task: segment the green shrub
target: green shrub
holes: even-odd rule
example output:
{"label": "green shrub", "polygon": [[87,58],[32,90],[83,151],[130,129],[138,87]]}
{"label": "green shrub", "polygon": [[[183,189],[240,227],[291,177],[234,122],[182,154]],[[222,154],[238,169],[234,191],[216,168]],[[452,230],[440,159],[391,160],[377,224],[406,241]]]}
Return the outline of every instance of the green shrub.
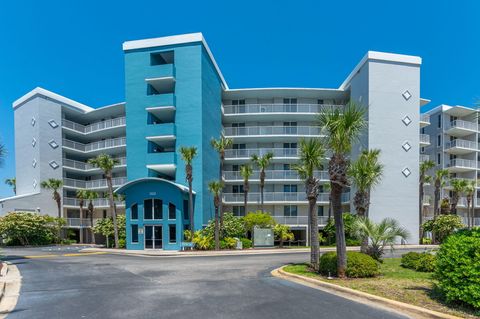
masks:
{"label": "green shrub", "polygon": [[475,228],[471,230],[461,230],[448,237],[441,246],[437,254],[437,264],[435,276],[438,281],[438,288],[444,295],[448,302],[457,302],[464,303],[480,310],[480,228]]}
{"label": "green shrub", "polygon": [[[93,233],[100,234],[104,236],[109,238],[108,242],[110,247],[114,247],[114,228],[112,216],[107,218],[99,219],[93,228]],[[125,215],[117,215],[117,223],[119,243],[119,248],[126,248],[124,243],[124,247],[120,247],[120,240],[126,241],[126,219]]]}
{"label": "green shrub", "polygon": [[422,244],[427,245],[433,244],[432,243],[432,239],[430,238],[422,238]]}
{"label": "green shrub", "polygon": [[274,226],[276,224],[274,219],[270,214],[266,213],[262,213],[261,211],[258,211],[254,213],[253,212],[249,212],[243,219],[246,231],[253,232],[253,228],[256,226],[262,228],[270,228]]}
{"label": "green shrub", "polygon": [[252,247],[252,241],[250,239],[246,238],[240,238],[240,239],[242,243],[242,248],[244,249],[248,249]]}
{"label": "green shrub", "polygon": [[[357,241],[355,236],[353,227],[357,218],[357,216],[350,213],[343,213],[344,229],[346,242],[355,243],[352,241]],[[323,229],[323,233],[324,233],[326,238],[325,241],[329,244],[333,244],[336,242],[335,233],[335,227],[334,218],[331,218]],[[358,241],[358,244],[352,246],[356,246],[360,244]]]}
{"label": "green shrub", "polygon": [[361,245],[361,241],[357,239],[347,238],[346,239],[346,246],[359,246]]}
{"label": "green shrub", "polygon": [[119,243],[117,244],[119,244],[119,248],[126,248],[126,240],[124,239],[119,239]]}
{"label": "green shrub", "polygon": [[[371,257],[365,254],[358,252],[347,252],[347,266],[346,273],[347,277],[352,278],[362,278],[373,277],[379,274],[379,266],[377,262]],[[321,274],[326,275],[337,276],[337,257],[336,252],[327,252],[320,257],[319,270]]]}
{"label": "green shrub", "polygon": [[401,260],[401,266],[405,268],[413,269],[417,268],[416,267],[417,262],[421,259],[421,253],[415,252],[409,252],[407,253],[402,255]]}
{"label": "green shrub", "polygon": [[193,243],[195,248],[201,250],[210,250],[214,248],[214,238],[210,236],[206,236],[201,232],[203,231],[199,230],[194,233]]}
{"label": "green shrub", "polygon": [[428,253],[409,252],[409,253],[402,255],[401,262],[402,267],[411,269],[422,272],[431,272],[435,271],[435,265],[436,259],[435,255]]}
{"label": "green shrub", "polygon": [[226,237],[220,241],[220,248],[223,249],[234,249],[236,246],[236,242],[237,242],[235,238],[230,237]]}
{"label": "green shrub", "polygon": [[426,221],[422,226],[423,230],[426,231],[432,232],[436,235],[436,240],[441,243],[450,235],[456,230],[464,227],[462,222],[460,216],[454,215],[441,215],[432,220]]}
{"label": "green shrub", "polygon": [[[240,237],[244,236],[245,232],[244,221],[240,218],[235,216],[231,213],[225,212],[223,219],[223,227],[219,229],[220,238],[233,237]],[[202,231],[203,236],[209,236],[214,237],[215,225],[215,220],[211,219],[206,227]]]}

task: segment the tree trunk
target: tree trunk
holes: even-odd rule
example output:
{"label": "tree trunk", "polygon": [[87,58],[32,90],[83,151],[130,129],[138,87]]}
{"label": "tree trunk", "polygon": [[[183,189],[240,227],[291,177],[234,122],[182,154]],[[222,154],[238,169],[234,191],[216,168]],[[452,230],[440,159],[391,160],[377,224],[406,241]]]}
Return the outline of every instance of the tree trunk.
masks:
{"label": "tree trunk", "polygon": [[248,195],[249,187],[248,182],[245,182],[244,185],[244,215],[246,216],[248,212],[247,208],[248,202]]}
{"label": "tree trunk", "polygon": [[90,201],[88,209],[89,210],[90,224],[91,222],[90,228],[90,232],[92,237],[91,238],[91,243],[94,244],[95,244],[95,236],[93,230],[93,221],[94,207],[92,201]]}
{"label": "tree trunk", "polygon": [[83,227],[82,223],[83,219],[83,201],[81,201],[79,206],[80,208],[80,220],[79,237],[79,242],[82,243],[84,242],[83,235]]}
{"label": "tree trunk", "polygon": [[114,203],[113,190],[112,182],[112,178],[111,174],[106,174],[107,183],[109,195],[109,201],[110,209],[112,213],[113,222],[114,230],[114,244],[116,249],[120,248],[119,247],[118,229],[116,211]]}
{"label": "tree trunk", "polygon": [[281,234],[280,239],[279,248],[283,248],[283,236],[282,235],[284,234]]}
{"label": "tree trunk", "polygon": [[341,204],[342,186],[335,183],[331,183],[332,195],[332,200],[333,212],[335,224],[336,247],[337,255],[337,276],[340,278],[346,278],[346,245],[344,227]]}
{"label": "tree trunk", "polygon": [[[222,197],[223,191],[223,187],[220,191],[220,200],[218,210],[219,208],[220,220],[220,228],[223,229],[224,218],[223,207],[223,202],[222,204],[223,195]],[[222,181],[222,177],[224,162],[224,156],[225,155],[221,154],[220,159],[220,166],[219,177],[219,181]]]}
{"label": "tree trunk", "polygon": [[469,229],[471,228],[470,221],[470,198],[471,197],[467,196],[467,228]]}
{"label": "tree trunk", "polygon": [[310,236],[311,244],[310,242],[311,252],[311,266],[315,271],[319,271],[319,248],[318,225],[318,214],[315,209],[316,207],[316,196],[309,196],[308,200],[309,202],[310,229]]}
{"label": "tree trunk", "polygon": [[437,185],[437,182],[435,186],[434,197],[434,217],[438,216],[439,211],[440,193],[440,186]]}
{"label": "tree trunk", "polygon": [[419,244],[422,244],[423,232],[422,226],[423,222],[423,199],[424,195],[423,182],[423,177],[421,177],[421,181],[422,180],[419,185]]}
{"label": "tree trunk", "polygon": [[261,199],[261,212],[264,213],[264,171],[262,170],[260,179],[260,183]]}
{"label": "tree trunk", "polygon": [[215,207],[215,225],[214,234],[215,246],[215,250],[219,250],[220,249],[219,236],[219,207],[217,204]]}
{"label": "tree trunk", "polygon": [[[62,218],[61,203],[61,197],[59,193],[55,190],[54,192],[54,196],[57,206],[58,218],[60,219]],[[61,242],[62,236],[62,230],[60,226],[58,233],[58,237]]]}
{"label": "tree trunk", "polygon": [[194,231],[195,233],[194,226],[194,220],[193,201],[193,195],[192,184],[192,180],[190,177],[188,181],[189,189],[189,214],[190,222],[191,238],[191,242],[193,242],[194,236]]}

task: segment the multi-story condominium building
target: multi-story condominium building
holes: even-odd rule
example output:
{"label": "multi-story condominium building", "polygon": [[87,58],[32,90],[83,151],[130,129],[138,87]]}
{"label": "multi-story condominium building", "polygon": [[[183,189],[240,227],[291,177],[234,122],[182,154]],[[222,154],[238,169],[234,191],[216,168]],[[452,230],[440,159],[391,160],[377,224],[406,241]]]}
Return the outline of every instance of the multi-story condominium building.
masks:
{"label": "multi-story condominium building", "polygon": [[[233,139],[233,146],[225,154],[223,209],[240,216],[245,214],[243,203],[243,182],[238,170],[242,164],[249,163],[251,155],[272,152],[274,157],[266,172],[265,210],[273,215],[277,222],[290,225],[299,240],[308,240],[307,205],[304,184],[292,167],[299,159],[299,143],[302,138],[318,138],[321,134],[315,118],[326,107],[341,107],[351,99],[365,107],[368,125],[352,151],[352,159],[363,149],[381,149],[381,161],[385,167],[381,184],[372,191],[370,217],[376,220],[392,216],[412,232],[409,242],[418,242],[418,183],[419,149],[423,140],[419,138],[420,108],[427,101],[420,98],[420,57],[369,51],[338,88],[278,88],[230,89],[202,35],[198,33],[175,36],[126,42],[123,46],[125,58],[125,103],[94,109],[42,89],[35,89],[14,103],[15,115],[18,193],[15,197],[1,200],[3,213],[13,210],[38,210],[43,213],[55,214],[55,206],[50,193],[38,187],[40,182],[51,177],[63,179],[63,212],[71,227],[89,228],[88,221],[79,220],[78,203],[74,197],[74,190],[83,188],[99,190],[100,196],[96,203],[96,218],[107,214],[107,203],[102,197],[106,185],[100,171],[86,164],[87,159],[106,152],[121,160],[115,174],[116,193],[125,194],[125,204],[117,203],[127,215],[127,249],[180,249],[184,229],[189,228],[188,213],[189,202],[185,166],[178,149],[183,146],[196,146],[199,155],[193,160],[194,228],[199,229],[214,216],[213,200],[207,189],[208,182],[219,179],[219,154],[210,146],[210,140],[222,136]],[[259,170],[255,167],[248,199],[250,212],[260,208]],[[319,225],[325,225],[329,209],[328,189],[325,185],[318,199]],[[351,199],[354,190],[345,189],[342,197],[345,211],[353,210]],[[328,182],[328,174],[324,169],[315,173],[324,184]]]}
{"label": "multi-story condominium building", "polygon": [[[479,126],[480,121],[479,110],[462,106],[455,106],[441,105],[421,115],[425,122],[431,122],[431,124],[421,128],[421,139],[430,140],[430,144],[421,147],[421,160],[430,160],[434,161],[436,165],[429,173],[432,177],[435,171],[441,169],[445,169],[449,171],[450,175],[446,180],[446,184],[441,189],[440,198],[452,198],[452,193],[451,180],[457,178],[475,182],[477,191],[473,198],[474,216],[475,225],[480,226],[480,217],[478,208],[480,207],[480,195],[478,182],[480,165],[479,164],[480,157],[479,148],[480,143]],[[433,214],[434,187],[432,183],[425,187],[426,199],[425,214],[427,218]],[[465,194],[461,194],[457,208],[457,212],[463,219],[465,224],[468,224],[467,219],[467,201]]]}

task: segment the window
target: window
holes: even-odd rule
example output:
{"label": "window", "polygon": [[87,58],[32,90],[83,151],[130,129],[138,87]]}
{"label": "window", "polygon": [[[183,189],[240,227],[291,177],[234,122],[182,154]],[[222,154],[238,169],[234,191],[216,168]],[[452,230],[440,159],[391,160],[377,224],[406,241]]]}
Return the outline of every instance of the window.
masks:
{"label": "window", "polygon": [[177,239],[176,241],[176,225],[169,225],[169,243],[176,243]]}
{"label": "window", "polygon": [[437,127],[440,128],[441,128],[442,120],[442,114],[439,114],[437,120],[438,120],[437,123]]}
{"label": "window", "polygon": [[423,126],[421,129],[421,134],[425,134],[425,129]]}
{"label": "window", "polygon": [[234,149],[246,149],[246,144],[233,144],[232,147]]}
{"label": "window", "polygon": [[322,99],[318,99],[317,102],[318,105],[323,105],[324,104],[324,100]]}
{"label": "window", "polygon": [[284,98],[283,101],[285,109],[285,112],[296,112],[297,110],[297,99],[295,98]]}
{"label": "window", "polygon": [[234,216],[245,216],[245,207],[243,206],[233,206],[232,208],[232,212]]}
{"label": "window", "polygon": [[174,62],[174,51],[168,51],[166,52],[152,53],[150,56],[150,65],[154,66],[155,65],[173,64]]}
{"label": "window", "polygon": [[173,220],[176,219],[176,206],[174,204],[170,203],[169,204],[169,219]]}
{"label": "window", "polygon": [[245,113],[245,101],[244,99],[242,100],[232,100],[232,103],[231,103],[234,107],[234,108],[237,112],[238,113]]}
{"label": "window", "polygon": [[131,227],[131,242],[134,243],[138,243],[138,225],[134,224],[132,224]]}
{"label": "window", "polygon": [[296,193],[297,191],[297,185],[284,185],[284,189],[283,191],[287,193]]}
{"label": "window", "polygon": [[163,212],[162,201],[159,199],[146,199],[144,202],[144,219],[148,220],[155,219],[162,219],[163,217]]}
{"label": "window", "polygon": [[233,185],[232,188],[232,193],[242,193],[244,192],[243,187],[243,185]]}
{"label": "window", "polygon": [[235,164],[233,165],[232,166],[232,171],[239,171],[239,165]]}
{"label": "window", "polygon": [[324,206],[318,206],[317,210],[318,216],[324,216]]}
{"label": "window", "polygon": [[285,127],[285,133],[288,134],[297,134],[297,122],[283,122],[283,126]]}
{"label": "window", "polygon": [[138,203],[137,205],[136,203],[132,205],[130,210],[131,212],[131,220],[137,220],[138,218]]}
{"label": "window", "polygon": [[437,138],[437,146],[440,147],[441,145],[441,135],[438,135]]}
{"label": "window", "polygon": [[185,220],[189,220],[189,201],[187,200],[183,200],[183,219]]}
{"label": "window", "polygon": [[289,217],[293,217],[297,216],[297,206],[293,205],[287,205],[289,206],[284,206],[284,216]]}
{"label": "window", "polygon": [[283,170],[288,170],[286,171],[291,170],[291,164],[283,164]]}
{"label": "window", "polygon": [[437,153],[437,165],[440,165],[441,163],[441,154],[439,153]]}

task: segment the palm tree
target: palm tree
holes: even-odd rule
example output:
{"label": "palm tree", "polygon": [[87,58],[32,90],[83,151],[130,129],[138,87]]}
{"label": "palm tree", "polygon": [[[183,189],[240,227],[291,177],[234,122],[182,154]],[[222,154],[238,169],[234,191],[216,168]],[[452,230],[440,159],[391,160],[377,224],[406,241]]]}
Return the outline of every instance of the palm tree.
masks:
{"label": "palm tree", "polygon": [[351,164],[348,170],[348,174],[351,178],[353,183],[356,187],[356,191],[354,199],[354,205],[358,216],[363,217],[363,216],[368,217],[368,211],[370,203],[370,197],[371,189],[380,182],[383,172],[384,167],[379,161],[380,149],[373,149],[371,150],[364,150],[356,161]]}
{"label": "palm tree", "polygon": [[241,175],[243,179],[244,203],[244,214],[246,215],[248,212],[247,208],[248,202],[249,183],[249,179],[252,175],[253,174],[253,170],[251,166],[247,164],[240,166],[240,175]]}
{"label": "palm tree", "polygon": [[95,236],[93,230],[93,226],[94,206],[93,201],[98,198],[98,193],[90,190],[87,190],[86,199],[89,201],[88,206],[88,213],[90,221],[90,227],[92,242],[92,244],[95,244]]}
{"label": "palm tree", "polygon": [[192,163],[197,154],[197,147],[181,147],[180,152],[182,159],[185,163],[186,181],[187,179],[189,190],[189,209],[190,227],[191,241],[193,241],[194,229],[194,221],[193,198],[193,189],[192,191],[193,172]]}
{"label": "palm tree", "polygon": [[[84,189],[80,189],[76,191],[76,197],[78,200],[80,211],[80,222],[81,224],[84,217],[83,211],[86,198],[87,200],[88,194],[88,190]],[[79,232],[80,236],[80,243],[83,243],[83,230],[81,227]]]}
{"label": "palm tree", "polygon": [[452,187],[451,208],[451,214],[457,214],[457,208],[458,202],[461,196],[465,191],[467,185],[467,181],[463,179],[455,179],[457,178],[449,180]]}
{"label": "palm tree", "polygon": [[318,228],[318,214],[316,208],[317,197],[318,197],[320,190],[320,180],[314,176],[314,171],[322,168],[322,160],[325,155],[325,150],[321,142],[316,139],[311,139],[307,140],[303,139],[300,142],[300,157],[299,164],[294,167],[298,172],[300,176],[305,182],[306,197],[309,203],[309,226],[310,230],[311,266],[314,270],[318,270],[319,264],[319,251]]}
{"label": "palm tree", "polygon": [[424,191],[424,187],[425,183],[431,182],[432,178],[431,176],[427,175],[427,172],[435,166],[435,162],[431,160],[420,162],[419,173],[419,240],[419,244],[422,244],[423,232],[423,227],[422,229],[423,221],[423,209]]}
{"label": "palm tree", "polygon": [[407,240],[410,235],[408,231],[399,225],[397,220],[390,218],[385,218],[378,224],[367,218],[358,218],[355,222],[353,227],[355,234],[359,239],[367,237],[369,240],[369,245],[366,252],[375,259],[381,261],[382,256],[384,253],[384,249],[386,245],[393,247],[398,237],[403,240]]}
{"label": "palm tree", "polygon": [[[231,146],[233,142],[233,140],[229,138],[225,138],[224,136],[221,136],[218,140],[212,139],[211,142],[212,147],[219,153],[220,160],[219,175],[219,180],[222,180],[224,166],[225,154],[225,150]],[[220,224],[222,228],[223,226],[223,215],[222,202],[221,200],[219,204],[220,218]],[[222,198],[222,190],[220,190],[220,198]]]}
{"label": "palm tree", "polygon": [[476,189],[476,182],[474,180],[467,182],[467,183],[465,187],[465,194],[467,201],[467,225],[469,229],[473,227],[473,218],[474,212],[473,205],[473,201]]}
{"label": "palm tree", "polygon": [[215,250],[219,250],[220,248],[219,237],[219,229],[220,231],[219,222],[219,212],[221,193],[223,186],[222,182],[218,181],[212,181],[208,184],[208,188],[214,197],[215,215],[215,226],[214,230],[215,246]]}
{"label": "palm tree", "polygon": [[41,183],[41,187],[45,189],[52,190],[53,192],[53,198],[55,201],[57,205],[58,213],[58,218],[62,218],[61,209],[61,196],[59,192],[57,191],[62,187],[63,183],[62,180],[51,178]]}
{"label": "palm tree", "polygon": [[341,278],[345,278],[346,262],[346,246],[343,220],[342,215],[341,197],[343,189],[350,186],[347,176],[347,171],[349,164],[348,157],[351,152],[353,143],[358,140],[361,133],[366,126],[365,115],[364,109],[358,106],[354,102],[350,102],[343,108],[334,107],[324,110],[318,117],[318,121],[320,126],[327,136],[326,138],[326,147],[332,150],[332,155],[329,162],[329,171],[331,188],[332,206],[334,216],[336,233],[337,267],[337,275]]}
{"label": "palm tree", "polygon": [[264,212],[264,195],[265,177],[266,173],[265,172],[266,169],[269,165],[273,157],[273,152],[269,152],[264,155],[260,157],[254,153],[251,157],[252,163],[253,161],[260,170],[260,183],[261,203],[261,211]]}
{"label": "palm tree", "polygon": [[87,160],[89,164],[95,167],[100,168],[103,172],[107,181],[108,192],[109,202],[110,209],[113,220],[114,230],[114,234],[115,248],[119,249],[118,242],[118,228],[116,215],[116,211],[114,203],[113,191],[112,180],[112,171],[115,166],[119,164],[118,160],[106,154],[100,154],[95,158]]}
{"label": "palm tree", "polygon": [[15,178],[10,178],[5,180],[5,184],[13,188],[13,191],[16,196],[16,178],[14,177]]}
{"label": "palm tree", "polygon": [[449,171],[445,169],[440,169],[442,170],[438,170],[435,172],[434,183],[434,219],[439,213],[439,209],[441,190],[445,185],[445,178],[449,176]]}

